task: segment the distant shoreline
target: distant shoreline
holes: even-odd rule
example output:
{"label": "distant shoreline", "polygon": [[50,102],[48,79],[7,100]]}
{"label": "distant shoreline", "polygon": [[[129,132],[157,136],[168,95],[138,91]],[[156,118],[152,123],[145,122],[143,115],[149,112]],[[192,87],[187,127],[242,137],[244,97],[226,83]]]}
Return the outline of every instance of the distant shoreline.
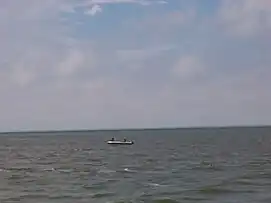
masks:
{"label": "distant shoreline", "polygon": [[125,128],[113,129],[115,128],[109,129],[86,129],[70,130],[66,129],[60,130],[35,130],[7,131],[0,132],[0,136],[2,134],[20,134],[24,133],[29,134],[40,133],[38,134],[48,133],[73,132],[121,132],[126,131],[124,132],[131,131],[148,131],[175,130],[195,130],[220,129],[224,129],[243,128],[241,129],[248,128],[271,128],[271,125],[245,125],[239,126],[218,126],[194,127],[167,127],[147,128]]}

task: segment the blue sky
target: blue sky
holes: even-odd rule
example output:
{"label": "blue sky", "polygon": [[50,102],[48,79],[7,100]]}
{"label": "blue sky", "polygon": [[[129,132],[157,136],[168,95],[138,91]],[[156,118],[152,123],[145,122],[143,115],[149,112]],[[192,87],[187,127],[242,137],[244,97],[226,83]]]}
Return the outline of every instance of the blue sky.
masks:
{"label": "blue sky", "polygon": [[27,0],[19,1],[1,0],[0,5],[0,65],[0,131],[27,130],[92,129],[108,128],[175,127],[271,124],[271,37],[271,4],[269,0],[121,0],[46,0]]}

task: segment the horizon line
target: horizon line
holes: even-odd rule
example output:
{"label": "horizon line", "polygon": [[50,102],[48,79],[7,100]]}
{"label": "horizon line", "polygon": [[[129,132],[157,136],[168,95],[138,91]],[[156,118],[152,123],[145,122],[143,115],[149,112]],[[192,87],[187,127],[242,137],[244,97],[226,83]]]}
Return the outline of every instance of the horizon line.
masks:
{"label": "horizon line", "polygon": [[7,131],[0,131],[0,134],[8,134],[27,133],[40,133],[69,132],[93,132],[112,131],[137,131],[156,130],[168,130],[195,129],[208,129],[212,128],[216,129],[227,128],[258,128],[271,127],[271,123],[270,125],[231,125],[211,126],[200,126],[174,127],[159,127],[139,128],[141,127],[135,128],[110,128],[90,129],[74,129],[46,130],[27,130]]}

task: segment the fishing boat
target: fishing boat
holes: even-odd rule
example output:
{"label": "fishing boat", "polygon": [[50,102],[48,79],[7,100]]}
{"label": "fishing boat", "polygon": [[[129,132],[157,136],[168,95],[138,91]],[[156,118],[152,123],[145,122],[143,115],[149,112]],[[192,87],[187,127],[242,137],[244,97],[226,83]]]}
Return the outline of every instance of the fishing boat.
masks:
{"label": "fishing boat", "polygon": [[132,141],[127,141],[125,138],[124,141],[120,141],[112,139],[113,140],[109,140],[108,139],[107,144],[116,145],[131,145],[135,143]]}

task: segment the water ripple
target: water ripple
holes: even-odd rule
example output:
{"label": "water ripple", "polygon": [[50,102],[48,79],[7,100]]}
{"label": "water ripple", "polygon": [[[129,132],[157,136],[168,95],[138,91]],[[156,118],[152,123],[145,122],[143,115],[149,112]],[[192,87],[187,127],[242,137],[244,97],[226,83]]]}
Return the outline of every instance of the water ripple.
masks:
{"label": "water ripple", "polygon": [[211,202],[231,203],[242,202],[252,203],[257,202],[268,202],[271,198],[270,194],[271,178],[271,148],[266,146],[265,141],[270,139],[271,131],[261,136],[260,143],[258,133],[249,135],[230,131],[224,135],[219,133],[195,131],[178,131],[163,131],[160,135],[157,130],[151,134],[129,133],[125,135],[136,141],[134,146],[109,146],[103,141],[115,135],[106,133],[94,134],[83,132],[68,135],[34,136],[10,136],[0,137],[0,202],[35,202],[58,203],[68,202],[85,203],[93,202],[102,203],[106,202],[114,203],[131,202],[136,203],[147,202],[151,203],[202,202],[206,203]]}

